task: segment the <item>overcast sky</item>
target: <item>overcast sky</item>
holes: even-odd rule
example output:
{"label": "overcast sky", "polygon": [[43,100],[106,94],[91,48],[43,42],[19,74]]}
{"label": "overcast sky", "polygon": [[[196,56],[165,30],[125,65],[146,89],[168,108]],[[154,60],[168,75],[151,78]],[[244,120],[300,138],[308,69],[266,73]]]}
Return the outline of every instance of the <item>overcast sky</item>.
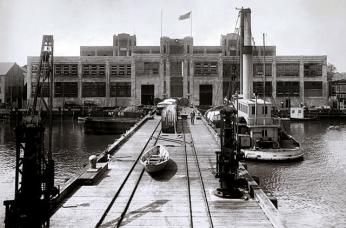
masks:
{"label": "overcast sky", "polygon": [[191,10],[192,14],[194,45],[220,45],[220,34],[226,34],[234,31],[238,13],[234,8],[239,7],[250,7],[252,11],[252,30],[256,44],[262,44],[262,33],[267,33],[266,44],[277,46],[277,55],[328,55],[328,62],[335,64],[338,71],[346,72],[346,0],[199,0],[101,0],[0,0],[0,61],[14,61],[22,65],[26,64],[26,57],[39,55],[42,36],[44,34],[53,34],[55,42],[55,56],[79,56],[79,46],[96,45],[112,45],[112,34],[124,33],[137,34],[137,45],[159,45],[160,31],[160,21],[161,9],[163,14],[163,35],[173,38],[181,38],[190,35],[190,20],[178,21],[179,16]]}

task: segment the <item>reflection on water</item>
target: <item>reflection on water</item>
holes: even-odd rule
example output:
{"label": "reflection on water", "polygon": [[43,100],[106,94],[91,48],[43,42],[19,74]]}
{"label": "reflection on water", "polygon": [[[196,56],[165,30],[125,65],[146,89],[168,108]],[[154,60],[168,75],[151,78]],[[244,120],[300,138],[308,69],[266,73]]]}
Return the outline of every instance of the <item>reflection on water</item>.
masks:
{"label": "reflection on water", "polygon": [[[70,120],[64,120],[62,121],[56,122],[53,125],[52,137],[53,141],[52,143],[53,147],[53,157],[56,161],[56,180],[57,184],[61,184],[68,179],[80,173],[81,169],[88,164],[88,157],[93,154],[98,154],[102,152],[107,146],[120,136],[116,135],[88,135],[84,134],[84,128],[83,124]],[[46,146],[49,143],[45,143]],[[46,135],[48,132],[47,128]]]}
{"label": "reflection on water", "polygon": [[[291,134],[300,141],[305,152],[304,161],[288,163],[270,163],[248,162],[250,174],[260,177],[261,185],[265,191],[278,198],[279,210],[286,220],[289,227],[346,227],[346,195],[344,183],[346,183],[346,121],[325,120],[321,121],[299,122],[290,124]],[[329,126],[340,125],[340,129],[334,129]]]}
{"label": "reflection on water", "polygon": [[[116,135],[84,135],[84,125],[70,119],[69,120],[55,121],[52,130],[52,146],[53,158],[55,161],[55,181],[56,185],[61,185],[69,179],[81,173],[84,166],[88,164],[88,157],[93,154],[97,154],[103,151],[107,146],[120,136]],[[13,199],[14,195],[15,155],[15,137],[13,129],[9,122],[0,122],[0,206],[0,227],[4,226],[3,225],[4,212],[5,208],[2,204],[3,200],[9,199]],[[44,133],[48,134],[48,128]],[[44,145],[49,145],[46,141]]]}

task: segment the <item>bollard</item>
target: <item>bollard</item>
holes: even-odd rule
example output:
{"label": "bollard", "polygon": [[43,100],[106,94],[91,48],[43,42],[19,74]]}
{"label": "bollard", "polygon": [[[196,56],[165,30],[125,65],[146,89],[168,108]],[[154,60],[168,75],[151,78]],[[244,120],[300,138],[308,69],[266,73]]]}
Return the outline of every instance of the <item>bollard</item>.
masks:
{"label": "bollard", "polygon": [[276,197],[270,196],[268,197],[269,199],[275,207],[277,210],[278,208],[278,201]]}
{"label": "bollard", "polygon": [[89,158],[89,161],[90,169],[96,169],[96,167],[97,157],[95,155],[91,155]]}

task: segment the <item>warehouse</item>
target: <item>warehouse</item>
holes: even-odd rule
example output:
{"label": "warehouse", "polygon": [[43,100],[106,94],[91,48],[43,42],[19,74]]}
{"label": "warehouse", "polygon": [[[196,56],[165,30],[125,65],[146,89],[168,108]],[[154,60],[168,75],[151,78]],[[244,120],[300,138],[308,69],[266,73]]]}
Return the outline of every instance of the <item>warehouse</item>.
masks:
{"label": "warehouse", "polygon": [[[91,104],[103,107],[121,106],[147,104],[153,104],[155,98],[176,97],[186,97],[195,105],[220,105],[228,94],[232,94],[240,88],[239,36],[233,33],[225,35],[221,35],[220,46],[193,46],[193,37],[186,37],[182,39],[160,38],[160,46],[137,46],[136,35],[123,34],[113,35],[113,46],[80,46],[80,56],[60,56],[54,58],[54,108],[62,107],[67,104],[73,104],[80,105]],[[327,56],[276,56],[276,46],[253,46],[253,89],[259,96],[263,96],[263,83],[265,80],[266,99],[271,99],[275,106],[282,109],[303,104],[307,106],[320,106],[327,105],[328,99],[327,64]],[[28,70],[27,75],[28,87],[27,92],[28,102],[32,101],[39,62],[39,57],[28,57]],[[48,83],[44,88],[43,95],[48,96]],[[265,64],[265,73],[262,69]]]}

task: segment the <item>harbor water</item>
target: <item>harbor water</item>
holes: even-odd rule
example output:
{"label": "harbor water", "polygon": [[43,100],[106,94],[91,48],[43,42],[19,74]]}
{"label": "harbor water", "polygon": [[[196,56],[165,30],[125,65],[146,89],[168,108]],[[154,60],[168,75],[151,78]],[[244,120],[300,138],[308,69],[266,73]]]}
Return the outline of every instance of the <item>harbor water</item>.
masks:
{"label": "harbor water", "polygon": [[[287,222],[288,227],[346,227],[346,192],[343,184],[346,183],[346,120],[321,120],[305,122],[291,122],[288,129],[292,135],[302,143],[302,147],[305,152],[305,160],[286,163],[254,162],[248,162],[248,169],[251,175],[258,176],[265,192],[278,198],[279,211]],[[119,136],[115,135],[85,135],[83,125],[72,120],[56,121],[53,127],[53,155],[56,162],[56,183],[61,185],[70,178],[79,174],[87,164],[89,155],[100,153]],[[14,170],[15,158],[14,151],[15,143],[12,128],[8,122],[1,122],[0,129],[0,201],[13,198],[14,184]],[[3,222],[4,214],[4,206],[0,206],[0,218]],[[4,226],[1,221],[0,227]]]}
{"label": "harbor water", "polygon": [[265,192],[273,195],[278,199],[279,211],[287,222],[288,227],[346,227],[346,193],[344,183],[346,183],[346,120],[315,120],[317,121],[299,122],[290,122],[290,134],[300,141],[305,154],[303,161],[284,163],[270,163],[248,162],[249,173],[259,177],[261,186]]}
{"label": "harbor water", "polygon": [[[56,185],[63,186],[66,181],[78,175],[83,171],[84,167],[88,165],[88,157],[94,154],[98,154],[105,150],[107,146],[115,141],[121,135],[94,135],[84,134],[84,124],[71,119],[66,119],[64,120],[55,120],[52,129],[52,147],[53,157],[55,161],[55,181]],[[14,127],[7,121],[6,122],[2,121],[0,125],[0,200],[1,204],[0,209],[0,227],[4,226],[3,222],[5,214],[5,208],[2,202],[8,199],[13,199],[14,195],[14,179],[15,173],[14,169],[15,165],[15,136],[13,130]],[[48,127],[44,133],[48,134]],[[44,145],[49,145],[46,141]]]}

